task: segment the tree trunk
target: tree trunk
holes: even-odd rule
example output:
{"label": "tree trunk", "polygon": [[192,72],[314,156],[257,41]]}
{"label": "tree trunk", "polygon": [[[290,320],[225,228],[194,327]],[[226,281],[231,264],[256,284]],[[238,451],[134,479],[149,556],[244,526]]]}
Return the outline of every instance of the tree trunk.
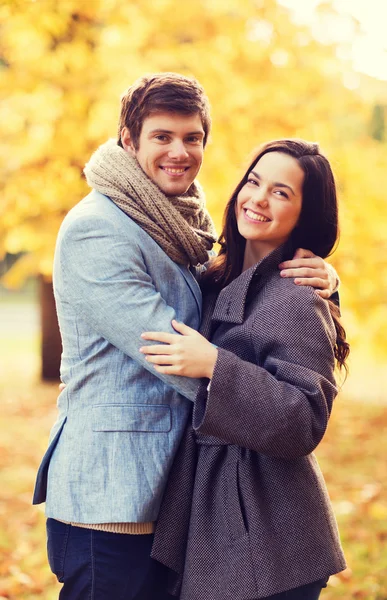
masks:
{"label": "tree trunk", "polygon": [[43,380],[59,380],[60,363],[62,348],[60,333],[57,318],[54,297],[53,293],[52,282],[45,280],[42,275],[40,278],[40,295],[41,317],[41,354],[42,366],[41,375]]}

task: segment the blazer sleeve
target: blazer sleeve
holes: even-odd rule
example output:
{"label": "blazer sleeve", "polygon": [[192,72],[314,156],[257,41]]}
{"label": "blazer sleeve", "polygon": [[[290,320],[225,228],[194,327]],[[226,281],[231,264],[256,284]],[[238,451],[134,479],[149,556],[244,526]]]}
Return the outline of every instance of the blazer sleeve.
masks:
{"label": "blazer sleeve", "polygon": [[88,215],[72,223],[63,236],[59,261],[62,279],[68,294],[67,301],[71,301],[82,316],[96,332],[168,385],[190,400],[194,400],[198,390],[199,380],[158,373],[139,351],[143,342],[140,337],[142,332],[151,330],[175,332],[170,323],[176,316],[174,308],[165,303],[147,271],[142,252],[137,241],[128,237],[124,239],[109,220],[98,216]]}
{"label": "blazer sleeve", "polygon": [[[217,437],[231,444],[239,445],[270,456],[286,459],[293,459],[311,453],[322,439],[326,429],[333,401],[337,393],[334,376],[334,354],[335,332],[327,302],[322,299],[311,288],[305,288],[303,301],[298,298],[283,308],[280,319],[274,315],[272,331],[261,332],[259,313],[255,319],[250,338],[256,351],[257,364],[243,360],[230,351],[220,348],[209,391],[202,382],[194,405],[193,422],[194,428],[199,432]],[[263,345],[262,336],[268,339]]]}

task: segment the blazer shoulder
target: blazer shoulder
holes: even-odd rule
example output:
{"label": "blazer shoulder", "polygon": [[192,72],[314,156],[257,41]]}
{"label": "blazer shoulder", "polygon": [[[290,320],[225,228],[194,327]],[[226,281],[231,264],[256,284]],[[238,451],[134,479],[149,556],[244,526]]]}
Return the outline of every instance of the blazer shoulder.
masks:
{"label": "blazer shoulder", "polygon": [[94,190],[93,190],[75,205],[67,214],[62,224],[66,226],[74,222],[90,219],[101,218],[102,220],[116,222],[122,221],[125,222],[125,218],[131,220],[122,210],[118,208],[116,204],[106,196]]}
{"label": "blazer shoulder", "polygon": [[70,210],[62,222],[59,232],[59,238],[66,238],[83,231],[89,233],[105,231],[109,235],[121,237],[136,245],[139,240],[143,241],[143,236],[149,237],[137,223],[127,215],[108,197],[94,190],[93,190]]}

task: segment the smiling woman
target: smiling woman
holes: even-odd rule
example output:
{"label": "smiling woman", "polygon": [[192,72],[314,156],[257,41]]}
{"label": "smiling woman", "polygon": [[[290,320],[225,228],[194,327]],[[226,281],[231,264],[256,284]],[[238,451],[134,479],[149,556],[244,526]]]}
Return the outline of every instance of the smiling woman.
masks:
{"label": "smiling woman", "polygon": [[258,599],[317,600],[329,576],[344,569],[345,561],[325,484],[313,453],[325,433],[337,389],[334,376],[335,361],[343,367],[349,349],[334,306],[319,297],[311,287],[296,286],[277,272],[278,261],[291,257],[299,245],[326,257],[334,247],[338,233],[336,188],[330,165],[316,144],[298,140],[280,140],[263,146],[233,193],[226,208],[219,256],[212,261],[202,278],[203,320],[200,334],[182,323],[171,322],[178,335],[165,332],[146,332],[141,338],[160,343],[140,349],[158,373],[202,379],[193,407],[192,420],[173,467],[159,516],[152,555],[173,570],[174,589],[186,600]]}
{"label": "smiling woman", "polygon": [[252,266],[273,250],[286,241],[297,223],[301,212],[302,202],[302,187],[304,179],[304,172],[295,158],[281,152],[272,152],[262,156],[249,174],[245,184],[238,194],[236,206],[237,225],[239,233],[246,241],[243,270]]}

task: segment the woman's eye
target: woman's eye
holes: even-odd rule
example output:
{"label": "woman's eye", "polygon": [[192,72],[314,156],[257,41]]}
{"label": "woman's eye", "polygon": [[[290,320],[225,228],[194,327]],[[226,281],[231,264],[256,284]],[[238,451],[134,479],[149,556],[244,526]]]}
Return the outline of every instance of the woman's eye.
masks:
{"label": "woman's eye", "polygon": [[283,197],[288,198],[288,197],[287,193],[281,190],[276,190],[274,193],[278,195]]}
{"label": "woman's eye", "polygon": [[249,178],[247,181],[247,183],[252,184],[256,186],[259,186],[259,182],[256,180],[252,178]]}

